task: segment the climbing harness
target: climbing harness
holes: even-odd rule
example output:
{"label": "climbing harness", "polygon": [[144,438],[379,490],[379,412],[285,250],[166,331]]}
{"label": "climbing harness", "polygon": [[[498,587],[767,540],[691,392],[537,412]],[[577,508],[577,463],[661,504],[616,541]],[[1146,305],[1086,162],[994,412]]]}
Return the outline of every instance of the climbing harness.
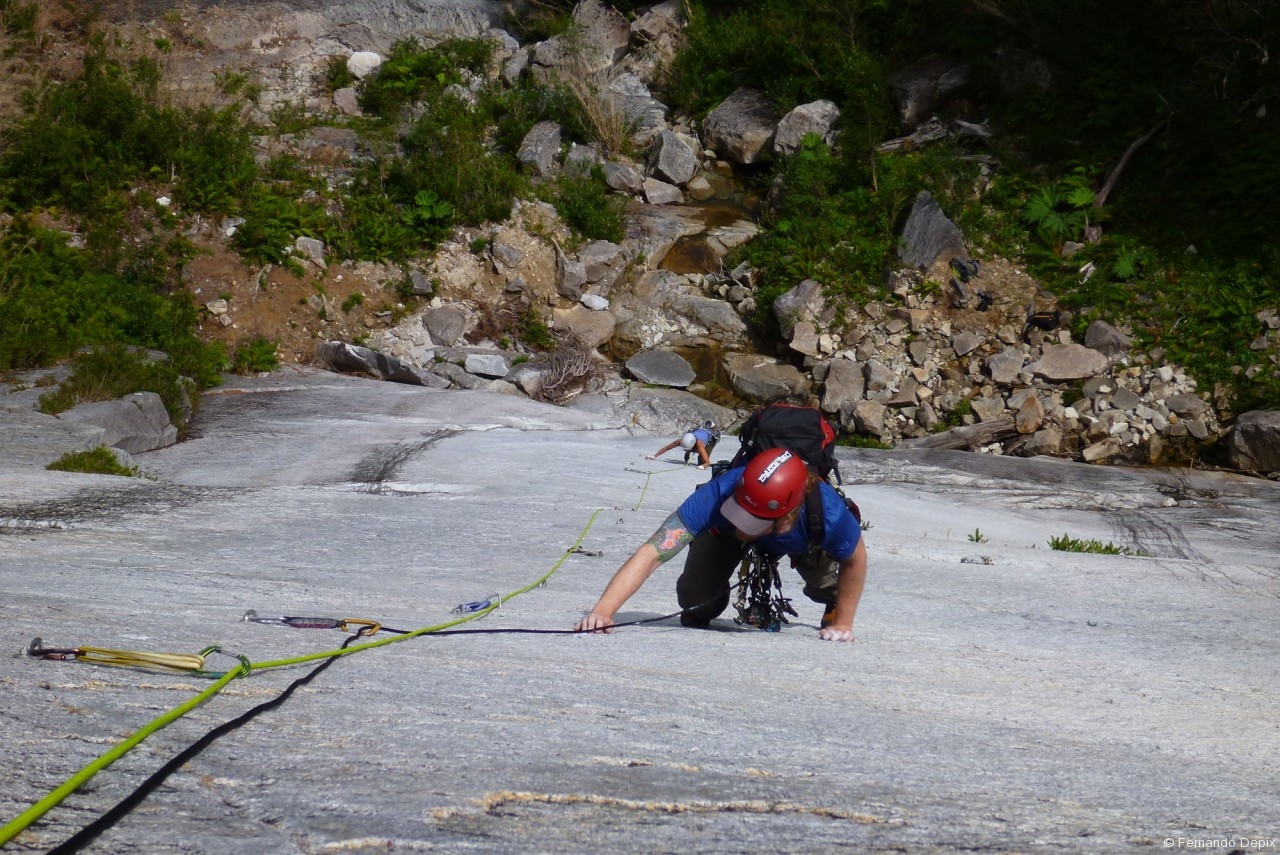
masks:
{"label": "climbing harness", "polygon": [[275,616],[261,616],[253,609],[248,609],[242,617],[242,621],[286,626],[305,629],[338,629],[358,635],[374,635],[381,629],[380,623],[370,620],[350,618],[341,619],[322,617]]}
{"label": "climbing harness", "polygon": [[781,624],[789,622],[787,616],[798,616],[789,599],[782,595],[781,578],[778,569],[778,558],[761,552],[755,544],[748,547],[740,564],[735,607],[739,615],[733,619],[737,625],[753,626],[763,631],[780,632]]}

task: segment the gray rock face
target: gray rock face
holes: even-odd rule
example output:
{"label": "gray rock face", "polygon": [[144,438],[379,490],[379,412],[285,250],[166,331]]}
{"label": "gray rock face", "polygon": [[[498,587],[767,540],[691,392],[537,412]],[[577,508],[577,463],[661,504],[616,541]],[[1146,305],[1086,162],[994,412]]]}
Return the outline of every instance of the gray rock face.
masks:
{"label": "gray rock face", "polygon": [[509,364],[503,356],[496,354],[470,354],[465,358],[464,368],[469,373],[491,378],[499,378],[506,377],[509,372]]}
{"label": "gray rock face", "polygon": [[559,332],[563,332],[583,346],[589,349],[597,348],[607,342],[613,335],[616,325],[616,318],[608,311],[594,311],[580,304],[567,309],[554,309],[553,314],[554,328]]}
{"label": "gray rock face", "polygon": [[634,165],[610,161],[604,164],[603,168],[606,184],[612,189],[632,195],[638,195],[643,189],[644,176]]}
{"label": "gray rock face", "polygon": [[678,354],[668,350],[657,349],[640,352],[626,361],[626,368],[638,380],[647,384],[685,388],[694,381],[696,375],[691,365]]}
{"label": "gray rock face", "polygon": [[318,342],[314,349],[313,357],[317,364],[335,371],[365,373],[375,376],[379,373],[377,366],[377,352],[367,348],[336,341]]}
{"label": "gray rock face", "polygon": [[1003,385],[1007,385],[1011,383],[1019,376],[1025,363],[1025,355],[1020,351],[1014,348],[1006,348],[998,354],[989,359],[987,365],[988,371],[993,382]]}
{"label": "gray rock face", "polygon": [[801,321],[815,321],[822,312],[825,306],[821,283],[811,279],[806,279],[782,294],[774,302],[774,314],[778,322],[781,334],[787,339],[792,337],[794,326]]}
{"label": "gray rock face", "polygon": [[338,341],[317,342],[314,351],[314,359],[317,364],[338,372],[364,374],[377,379],[412,385],[445,388],[452,384],[448,380],[400,359],[369,348]]}
{"label": "gray rock face", "polygon": [[667,128],[668,107],[653,97],[644,83],[635,74],[625,73],[619,75],[611,81],[606,91],[616,108],[620,109],[631,129],[631,142],[639,149],[653,145]]}
{"label": "gray rock face", "polygon": [[984,337],[979,333],[972,331],[964,331],[954,336],[952,340],[952,347],[957,356],[963,357],[974,351],[977,347],[983,343]]}
{"label": "gray rock face", "polygon": [[597,0],[583,0],[574,7],[572,18],[575,28],[569,32],[549,39],[536,47],[533,58],[541,80],[545,82],[558,71],[564,73],[593,74],[607,69],[624,56],[630,41],[631,32],[629,23],[619,12]]}
{"label": "gray rock face", "polygon": [[[315,371],[290,371],[264,378],[236,378],[204,399],[190,440],[137,457],[148,480],[12,469],[0,455],[0,561],[11,650],[0,658],[0,708],[8,718],[0,767],[0,815],[13,818],[151,721],[212,684],[194,677],[17,655],[27,640],[153,652],[194,652],[215,641],[259,666],[92,778],[20,835],[17,848],[50,852],[214,726],[280,693],[310,667],[260,668],[266,662],[337,649],[348,635],[246,622],[243,613],[356,616],[424,633],[349,653],[282,704],[193,757],[93,848],[197,855],[393,849],[496,852],[689,851],[689,823],[655,821],[656,816],[696,820],[699,851],[868,851],[947,852],[963,845],[997,852],[1150,850],[1168,838],[1260,833],[1258,808],[1274,802],[1276,696],[1268,690],[1276,659],[1274,556],[1280,552],[1280,485],[1226,473],[1146,471],[950,452],[837,450],[845,485],[867,517],[871,564],[852,646],[817,641],[822,606],[803,597],[799,576],[783,561],[780,585],[799,613],[775,635],[734,625],[732,608],[703,632],[679,627],[675,589],[683,555],[656,573],[619,614],[623,620],[659,619],[602,636],[532,635],[501,630],[569,630],[615,570],[708,475],[645,457],[715,406],[675,390],[653,390],[623,419],[599,395],[567,409],[485,392],[420,389]],[[450,608],[498,592],[503,606],[460,628],[499,631],[446,637],[431,630],[459,618]],[[1046,546],[1063,533],[1145,550],[1151,557],[1062,553]],[[858,739],[830,729],[856,719]],[[735,444],[726,436],[715,457],[726,460]],[[726,685],[752,702],[726,703]],[[964,543],[978,526],[986,543]]]}
{"label": "gray rock face", "polygon": [[101,426],[89,423],[66,422],[55,416],[28,410],[16,410],[0,413],[0,428],[3,432],[3,439],[0,443],[0,461],[15,467],[41,468],[66,454],[91,450],[105,444],[106,430]]}
{"label": "gray rock face", "polygon": [[1195,419],[1204,415],[1209,409],[1208,403],[1198,395],[1190,393],[1173,395],[1165,399],[1165,404],[1169,410],[1184,418]]}
{"label": "gray rock face", "polygon": [[642,189],[645,200],[651,205],[659,206],[664,205],[675,205],[683,202],[683,194],[677,186],[653,177],[644,178]]}
{"label": "gray rock face", "polygon": [[741,344],[745,338],[747,330],[746,324],[729,303],[721,300],[694,295],[680,295],[672,298],[667,304],[670,310],[686,318],[706,331],[707,335],[718,341],[735,345]]}
{"label": "gray rock face", "polygon": [[[723,427],[732,423],[737,416],[733,410],[720,406],[679,389],[665,388],[633,388],[626,401],[614,411],[627,423],[660,436],[675,438],[694,425],[710,421]],[[727,437],[714,457],[731,456],[735,444]],[[592,396],[583,396],[577,400],[584,406],[591,406],[599,401]]]}
{"label": "gray rock face", "polygon": [[1280,472],[1280,411],[1252,411],[1240,415],[1231,433],[1229,445],[1233,465],[1241,469],[1265,474]]}

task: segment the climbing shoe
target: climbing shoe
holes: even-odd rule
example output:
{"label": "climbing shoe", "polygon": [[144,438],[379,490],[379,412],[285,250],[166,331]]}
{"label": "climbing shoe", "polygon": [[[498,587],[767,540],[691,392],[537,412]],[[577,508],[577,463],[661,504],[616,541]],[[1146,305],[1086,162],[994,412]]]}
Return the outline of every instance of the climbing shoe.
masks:
{"label": "climbing shoe", "polygon": [[710,623],[710,619],[700,616],[689,611],[683,611],[680,616],[680,622],[682,626],[688,628],[705,629],[709,628]]}
{"label": "climbing shoe", "polygon": [[824,629],[832,625],[834,621],[835,609],[835,605],[828,605],[820,621],[820,628]]}

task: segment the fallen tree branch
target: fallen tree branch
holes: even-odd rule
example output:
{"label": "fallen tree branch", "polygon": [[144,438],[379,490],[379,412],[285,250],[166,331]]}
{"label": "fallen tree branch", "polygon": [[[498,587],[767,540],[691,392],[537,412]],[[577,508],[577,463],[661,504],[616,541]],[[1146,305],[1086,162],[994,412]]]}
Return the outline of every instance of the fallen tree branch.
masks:
{"label": "fallen tree branch", "polygon": [[904,440],[899,443],[900,448],[958,449],[972,450],[978,447],[1017,434],[1017,428],[1013,417],[1003,417],[991,421],[953,428],[943,432],[927,436]]}
{"label": "fallen tree branch", "polygon": [[1105,204],[1107,199],[1117,183],[1120,176],[1136,152],[1170,123],[1170,119],[1166,118],[1157,124],[1141,137],[1131,143],[1115,167],[1108,176],[1102,188],[1095,197],[1093,207],[1100,210]]}

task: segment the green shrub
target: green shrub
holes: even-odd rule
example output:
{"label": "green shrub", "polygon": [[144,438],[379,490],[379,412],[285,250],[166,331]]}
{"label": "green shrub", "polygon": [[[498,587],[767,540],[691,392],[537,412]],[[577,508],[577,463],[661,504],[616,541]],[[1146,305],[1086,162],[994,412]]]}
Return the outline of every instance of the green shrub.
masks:
{"label": "green shrub", "polygon": [[571,96],[563,90],[538,85],[522,80],[509,89],[487,90],[481,95],[481,108],[493,119],[497,143],[502,151],[516,152],[530,129],[539,121],[548,120],[559,122],[568,138],[585,142],[586,134]]}
{"label": "green shrub", "polygon": [[182,376],[171,360],[152,358],[145,352],[119,344],[109,344],[81,352],[72,361],[72,372],[56,389],[39,397],[40,412],[55,414],[83,403],[113,400],[138,391],[153,391],[161,398],[172,422],[180,431],[185,427],[188,407],[192,406],[190,381]]}
{"label": "green shrub", "polygon": [[330,223],[323,205],[317,202],[299,202],[290,195],[281,195],[268,187],[258,187],[241,212],[246,220],[237,230],[233,238],[234,245],[245,257],[258,262],[286,263],[291,254],[295,240],[298,236],[321,237]]}
{"label": "green shrub", "polygon": [[878,438],[867,434],[853,433],[849,433],[840,435],[837,445],[847,447],[877,449],[883,450],[892,448],[892,446],[883,442]]}
{"label": "green shrub", "polygon": [[414,196],[412,202],[404,207],[402,215],[405,224],[421,244],[427,246],[434,246],[447,235],[453,222],[454,206],[439,198],[429,190],[420,190]]}
{"label": "green shrub", "polygon": [[337,90],[352,87],[356,82],[356,78],[349,68],[347,57],[339,55],[327,57],[324,67],[323,78],[325,90],[331,94]]}
{"label": "green shrub", "polygon": [[517,337],[525,346],[538,351],[551,351],[556,349],[557,343],[553,333],[531,305],[519,319],[516,330]]}
{"label": "green shrub", "polygon": [[189,294],[177,289],[176,272],[189,253],[189,245],[180,240],[146,243],[136,248],[117,249],[116,256],[101,261],[67,245],[65,234],[31,227],[25,219],[18,219],[0,237],[0,369],[42,366],[64,359],[84,346],[124,344],[161,350],[171,355],[175,370],[193,379],[202,388],[216,381],[221,359],[217,348],[202,344],[195,334],[198,314]]}
{"label": "green shrub", "polygon": [[1149,556],[1144,551],[1116,545],[1110,542],[1104,544],[1095,539],[1083,540],[1065,534],[1060,537],[1051,537],[1048,542],[1049,546],[1056,551],[1134,556]]}
{"label": "green shrub", "polygon": [[488,145],[489,116],[481,110],[474,110],[457,98],[443,97],[432,104],[432,109],[417,121],[402,142],[404,156],[385,164],[385,180],[381,183],[391,200],[403,207],[412,207],[419,193],[426,191],[454,207],[455,221],[471,223],[501,221],[509,215],[513,200],[522,193],[525,184],[513,155],[491,151]]}
{"label": "green shrub", "polygon": [[105,446],[99,446],[91,450],[67,453],[45,466],[46,470],[133,477],[140,475],[138,467],[127,467],[121,464],[113,452]]}
{"label": "green shrub", "polygon": [[948,412],[939,424],[939,430],[945,430],[963,425],[965,417],[972,415],[972,399],[968,397],[964,397],[959,400],[954,408]]}
{"label": "green shrub", "polygon": [[447,41],[431,49],[425,48],[413,38],[394,44],[388,57],[371,76],[362,81],[358,98],[362,111],[389,120],[397,119],[401,108],[419,100],[435,101],[445,87],[462,81],[459,69],[466,68],[474,72],[482,72],[492,54],[493,44],[483,39]]}
{"label": "green shrub", "polygon": [[379,261],[401,261],[408,257],[417,246],[413,230],[406,221],[400,208],[383,193],[374,191],[376,175],[365,175],[357,178],[347,193],[343,195],[341,208],[334,222],[329,225],[328,239],[331,246],[342,257],[360,260]]}
{"label": "green shrub", "polygon": [[883,130],[891,127],[887,79],[874,50],[903,33],[896,17],[907,17],[913,4],[869,3],[831,3],[824,0],[763,0],[750,4],[724,0],[708,0],[688,6],[687,48],[675,57],[664,100],[691,114],[703,114],[740,86],[764,90],[782,111],[817,98],[831,98],[843,109],[851,127],[867,130],[883,140]]}
{"label": "green shrub", "polygon": [[249,187],[256,170],[249,137],[235,107],[184,110],[164,105],[158,99],[159,67],[146,58],[127,62],[113,56],[105,39],[95,39],[88,49],[80,76],[58,86],[48,86],[31,96],[27,114],[9,133],[9,143],[0,159],[0,177],[11,205],[21,208],[60,205],[93,220],[127,205],[125,191],[135,182],[149,178],[174,179],[173,197],[183,205],[198,210],[224,210]]}
{"label": "green shrub", "polygon": [[0,18],[2,18],[4,31],[12,36],[16,36],[26,39],[34,39],[40,7],[38,2],[20,2],[20,0],[3,0],[0,4]]}
{"label": "green shrub", "polygon": [[1066,240],[1081,240],[1086,227],[1098,221],[1099,213],[1091,209],[1096,196],[1089,186],[1090,178],[1084,169],[1077,169],[1057,183],[1044,186],[1033,193],[1023,211],[1023,219],[1036,228],[1041,237],[1051,246],[1059,246]]}
{"label": "green shrub", "polygon": [[279,367],[278,344],[264,336],[255,336],[239,346],[235,351],[232,363],[232,369],[235,373],[245,375],[273,371]]}
{"label": "green shrub", "polygon": [[558,211],[572,230],[587,240],[604,240],[620,243],[625,235],[622,215],[626,201],[625,197],[611,193],[605,182],[602,170],[597,167],[590,176],[578,176],[562,174],[557,178],[550,195]]}

